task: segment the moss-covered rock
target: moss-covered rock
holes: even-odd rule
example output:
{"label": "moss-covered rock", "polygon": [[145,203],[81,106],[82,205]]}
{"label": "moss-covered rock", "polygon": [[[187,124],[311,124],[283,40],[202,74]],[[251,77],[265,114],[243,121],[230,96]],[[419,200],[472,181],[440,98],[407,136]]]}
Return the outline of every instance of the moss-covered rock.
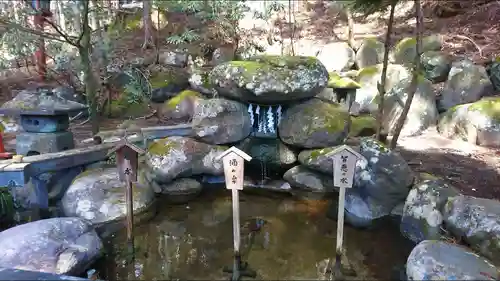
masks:
{"label": "moss-covered rock", "polygon": [[206,143],[215,144],[222,144],[231,143],[243,140],[251,133],[252,127],[252,123],[246,105],[236,101],[219,98],[200,100],[195,108],[192,121],[193,131],[193,135]]}
{"label": "moss-covered rock", "polygon": [[149,111],[148,103],[146,101],[142,100],[138,102],[129,102],[129,101],[125,94],[121,94],[119,98],[116,100],[111,101],[111,105],[109,114],[111,118],[128,117],[140,117],[146,115]]}
{"label": "moss-covered rock", "polygon": [[[402,130],[401,133],[402,136],[412,136],[420,134],[430,126],[434,126],[439,118],[435,100],[435,95],[431,82],[422,76],[420,76],[418,80],[417,90],[416,91]],[[400,117],[407,99],[411,84],[411,79],[403,79],[394,86],[386,95],[384,102],[384,116],[383,120],[384,128],[390,134],[394,133],[397,121]]]}
{"label": "moss-covered rock", "polygon": [[301,165],[292,168],[285,172],[283,176],[284,180],[288,182],[292,188],[291,193],[297,196],[301,199],[320,199],[328,194],[339,189],[334,186],[332,177],[329,175],[323,174],[313,170]]}
{"label": "moss-covered rock", "polygon": [[500,97],[487,97],[473,103],[458,105],[451,108],[441,115],[438,125],[438,131],[447,138],[457,138],[468,141],[475,144],[492,147],[500,147]]}
{"label": "moss-covered rock", "polygon": [[446,80],[451,69],[452,57],[449,55],[439,51],[427,51],[422,54],[420,60],[421,60],[421,64],[423,68],[425,77],[429,80],[434,83],[438,83],[446,81]]}
{"label": "moss-covered rock", "polygon": [[362,41],[356,53],[355,60],[356,64],[360,69],[363,68],[376,65],[382,63],[383,63],[384,50],[385,50],[384,44],[375,38],[367,38]]}
{"label": "moss-covered rock", "polygon": [[224,152],[227,147],[221,146],[215,146],[195,141],[189,138],[183,137],[168,137],[154,142],[148,147],[146,157],[146,164],[150,171],[150,180],[155,182],[160,185],[172,182],[175,178],[188,177],[194,175],[206,174],[215,175],[221,175],[223,171],[222,163],[215,159]]}
{"label": "moss-covered rock", "polygon": [[469,103],[478,101],[481,97],[493,95],[493,86],[486,72],[486,70],[483,66],[474,64],[472,61],[464,59],[465,60],[456,61],[452,63],[452,67],[450,71],[445,85],[438,101],[439,109],[444,111],[456,105]]}
{"label": "moss-covered rock", "polygon": [[352,116],[351,119],[352,120],[350,129],[349,134],[350,137],[365,136],[370,136],[376,133],[377,123],[376,119],[371,115],[362,115],[360,116]]}
{"label": "moss-covered rock", "polygon": [[166,101],[163,104],[159,111],[161,119],[166,120],[170,122],[186,122],[191,120],[194,114],[194,110],[200,101],[204,98],[200,93],[190,90],[184,90],[177,95]]}
{"label": "moss-covered rock", "polygon": [[[402,39],[395,45],[391,51],[390,56],[391,62],[398,64],[413,64],[415,60],[416,54],[416,39],[412,37],[407,37]],[[422,52],[431,51],[440,51],[443,43],[443,37],[440,35],[433,35],[422,38]]]}
{"label": "moss-covered rock", "polygon": [[338,74],[338,73],[334,72],[330,72],[329,75],[329,79],[327,87],[331,88],[342,89],[357,89],[361,87],[361,85],[352,79],[348,77],[343,77]]}
{"label": "moss-covered rock", "polygon": [[189,87],[188,74],[181,70],[176,70],[169,68],[164,71],[158,72],[153,73],[149,78],[149,82],[151,86],[152,91],[151,96],[151,100],[155,103],[162,103],[171,98],[172,98],[182,91]]}
{"label": "moss-covered rock", "polygon": [[[356,80],[362,87],[356,91],[356,97],[355,101],[359,104],[360,112],[372,113],[376,111],[378,106],[377,100],[378,90],[377,84],[380,83],[381,73],[383,68],[382,64],[378,64],[378,65],[366,67],[359,70],[356,77]],[[387,77],[385,87],[386,92],[388,92],[400,81],[411,77],[411,72],[405,66],[396,64],[389,64],[387,68]]]}
{"label": "moss-covered rock", "polygon": [[[266,138],[248,137],[237,146],[252,157],[252,162],[245,164],[252,167],[244,173],[252,175],[257,178],[262,177],[262,172],[264,172],[268,175],[281,174],[285,171],[283,170],[289,168],[297,161],[297,156],[294,151],[278,139],[270,138]],[[264,167],[267,171],[261,171]],[[263,163],[265,164],[263,168]]]}
{"label": "moss-covered rock", "polygon": [[[126,214],[126,209],[125,190],[124,183],[119,180],[117,167],[113,168],[99,169],[92,169],[84,172],[74,180],[66,192],[61,201],[64,212],[66,216],[83,218],[89,221],[94,225],[99,225],[125,218]],[[154,200],[154,193],[139,176],[138,181],[141,186],[133,186],[134,214],[137,214],[147,210],[152,204]]]}
{"label": "moss-covered rock", "polygon": [[405,203],[400,227],[402,234],[414,242],[418,243],[424,240],[439,240],[442,234],[441,229],[443,221],[443,217],[442,210],[448,198],[456,196],[460,194],[457,189],[447,184],[441,179],[435,179],[433,180],[426,180],[417,184],[412,188],[407,197]]}
{"label": "moss-covered rock", "polygon": [[489,259],[496,265],[500,264],[500,202],[494,199],[478,198],[469,196],[460,195],[448,199],[443,209],[443,215],[446,229],[452,233],[455,237],[463,239],[475,250],[485,257]]}
{"label": "moss-covered rock", "polygon": [[223,96],[248,102],[264,104],[278,104],[287,103],[296,100],[313,97],[320,92],[323,88],[327,86],[328,78],[328,72],[322,63],[314,57],[296,56],[255,56],[246,61],[233,61],[220,64],[213,69],[210,74],[210,81],[218,92]]}
{"label": "moss-covered rock", "polygon": [[194,68],[189,78],[189,83],[191,87],[192,88],[197,91],[198,91],[203,94],[211,96],[215,95],[214,94],[214,90],[209,78],[210,73],[211,69],[202,69]]}
{"label": "moss-covered rock", "polygon": [[325,102],[318,99],[313,99],[306,102],[290,107],[285,113],[279,125],[279,135],[283,142],[291,145],[306,148],[316,148],[327,147],[341,144],[347,136],[347,126],[349,115],[347,111],[339,104]]}

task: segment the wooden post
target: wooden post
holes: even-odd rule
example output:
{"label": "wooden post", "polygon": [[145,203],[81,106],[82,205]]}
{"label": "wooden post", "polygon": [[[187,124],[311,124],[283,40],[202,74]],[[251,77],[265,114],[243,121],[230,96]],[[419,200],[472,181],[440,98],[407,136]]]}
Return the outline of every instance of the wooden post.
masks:
{"label": "wooden post", "polygon": [[351,188],[353,184],[354,174],[356,163],[359,159],[364,159],[364,157],[347,145],[343,145],[328,154],[333,156],[333,176],[334,186],[339,187],[338,211],[337,224],[336,254],[335,257],[335,266],[332,271],[330,267],[331,274],[335,274],[338,278],[342,276],[341,268],[341,263],[343,251],[343,239],[344,217],[345,200],[346,188]]}
{"label": "wooden post", "polygon": [[138,147],[128,142],[125,135],[125,138],[116,145],[108,154],[116,153],[116,163],[117,161],[119,179],[125,183],[126,211],[126,218],[127,240],[129,253],[133,259],[134,249],[133,222],[133,185],[137,180],[138,158],[139,153],[144,155],[145,151]]}
{"label": "wooden post", "polygon": [[129,253],[133,254],[134,250],[133,223],[133,193],[132,191],[133,185],[131,177],[132,171],[132,167],[129,159],[124,158],[123,163],[124,173],[126,177],[126,186],[125,184],[126,192],[125,190],[126,196],[126,206],[127,212],[126,216],[127,226],[127,241],[128,245]]}
{"label": "wooden post", "polygon": [[239,190],[243,190],[244,168],[244,160],[249,161],[253,158],[242,151],[233,146],[218,157],[217,160],[222,159],[224,168],[226,188],[231,190],[232,194],[233,226],[233,240],[234,250],[233,269],[224,269],[225,272],[232,273],[231,280],[240,280],[241,276],[255,277],[255,273],[247,269],[246,263],[242,263],[240,249],[241,245],[240,224]]}

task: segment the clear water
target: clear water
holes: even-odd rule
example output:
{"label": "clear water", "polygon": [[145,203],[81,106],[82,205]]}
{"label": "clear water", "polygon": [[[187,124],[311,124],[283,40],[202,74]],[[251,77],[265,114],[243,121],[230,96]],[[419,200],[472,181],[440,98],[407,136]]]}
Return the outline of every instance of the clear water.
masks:
{"label": "clear water", "polygon": [[[204,194],[196,200],[184,205],[173,205],[159,204],[158,211],[154,219],[135,227],[135,261],[127,263],[127,247],[125,231],[118,233],[106,241],[107,252],[105,258],[96,265],[99,273],[99,278],[111,281],[122,280],[227,280],[230,276],[222,271],[222,267],[232,265],[233,245],[230,191],[225,190]],[[297,201],[289,197],[283,198],[270,198],[241,194],[242,250],[243,257],[258,274],[256,280],[300,280],[325,279],[325,266],[329,258],[334,258],[336,222],[325,217],[328,201]],[[403,265],[411,249],[394,225],[385,225],[372,230],[358,230],[345,226],[344,242],[348,263],[358,276],[350,279],[367,279],[390,280],[394,267]],[[258,232],[253,226],[258,218],[266,222]]]}

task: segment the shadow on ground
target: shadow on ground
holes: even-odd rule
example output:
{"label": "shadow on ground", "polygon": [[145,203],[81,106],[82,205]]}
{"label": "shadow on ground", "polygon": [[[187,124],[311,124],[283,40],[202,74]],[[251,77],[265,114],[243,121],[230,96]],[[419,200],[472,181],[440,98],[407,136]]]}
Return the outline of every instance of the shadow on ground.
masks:
{"label": "shadow on ground", "polygon": [[399,151],[408,162],[414,171],[418,173],[427,173],[441,177],[460,190],[463,194],[468,195],[493,199],[500,199],[500,165],[497,163],[491,163],[484,158],[495,158],[494,154],[499,152],[491,151],[493,155],[475,154],[461,154],[441,149],[422,151],[412,151],[401,149]]}

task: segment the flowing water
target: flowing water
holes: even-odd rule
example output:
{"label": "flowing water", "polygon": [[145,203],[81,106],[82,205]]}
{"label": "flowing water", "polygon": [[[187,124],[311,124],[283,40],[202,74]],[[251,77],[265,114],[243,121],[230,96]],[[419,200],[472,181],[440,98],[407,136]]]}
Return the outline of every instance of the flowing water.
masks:
{"label": "flowing water", "polygon": [[[99,278],[111,281],[118,280],[216,280],[228,279],[229,275],[222,272],[222,267],[232,265],[233,241],[231,198],[229,190],[212,191],[185,205],[168,205],[160,203],[155,217],[148,222],[135,227],[135,260],[127,265],[127,247],[124,229],[106,241],[106,255],[96,266],[99,273]],[[336,222],[325,217],[328,201],[296,201],[290,197],[270,198],[248,195],[240,194],[242,249],[243,258],[257,274],[257,280],[300,280],[325,279],[325,266],[329,258],[334,257]],[[411,248],[401,236],[395,225],[390,224],[371,230],[357,230],[346,226],[344,236],[344,243],[346,251],[346,260],[357,275],[354,279],[366,279],[391,280],[394,266],[403,266]],[[265,222],[260,228],[256,227],[260,222]]]}

